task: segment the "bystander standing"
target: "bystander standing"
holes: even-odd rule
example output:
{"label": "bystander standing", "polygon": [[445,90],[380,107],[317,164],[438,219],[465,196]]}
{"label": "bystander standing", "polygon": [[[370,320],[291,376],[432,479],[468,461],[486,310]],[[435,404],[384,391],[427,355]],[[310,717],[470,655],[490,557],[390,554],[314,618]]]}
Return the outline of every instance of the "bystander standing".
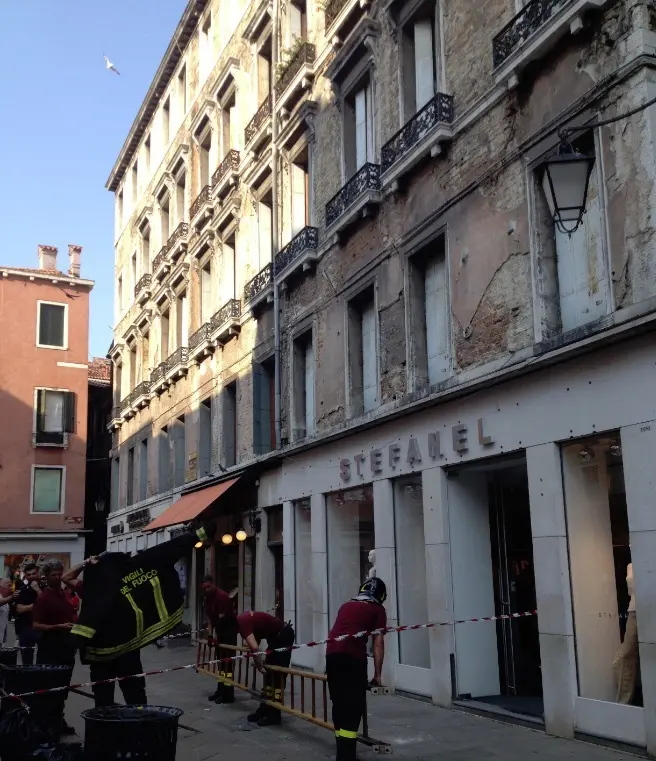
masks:
{"label": "bystander standing", "polygon": [[15,595],[12,591],[12,584],[9,578],[0,579],[0,647],[4,646],[8,625],[10,608],[10,604],[15,599]]}
{"label": "bystander standing", "polygon": [[32,665],[34,661],[34,648],[38,638],[38,634],[34,629],[32,619],[33,606],[40,592],[39,581],[39,569],[37,565],[32,563],[25,566],[24,571],[24,579],[18,587],[15,596],[15,629],[21,651],[22,665]]}

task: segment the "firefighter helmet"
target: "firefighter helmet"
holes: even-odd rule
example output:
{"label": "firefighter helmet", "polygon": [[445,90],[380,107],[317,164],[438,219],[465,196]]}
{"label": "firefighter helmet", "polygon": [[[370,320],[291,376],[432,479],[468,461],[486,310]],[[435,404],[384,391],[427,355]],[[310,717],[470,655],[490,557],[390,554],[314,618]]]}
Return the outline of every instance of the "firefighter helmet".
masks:
{"label": "firefighter helmet", "polygon": [[361,586],[359,591],[360,595],[365,595],[371,598],[382,605],[385,601],[387,596],[386,586],[383,580],[377,577],[373,577],[366,580]]}

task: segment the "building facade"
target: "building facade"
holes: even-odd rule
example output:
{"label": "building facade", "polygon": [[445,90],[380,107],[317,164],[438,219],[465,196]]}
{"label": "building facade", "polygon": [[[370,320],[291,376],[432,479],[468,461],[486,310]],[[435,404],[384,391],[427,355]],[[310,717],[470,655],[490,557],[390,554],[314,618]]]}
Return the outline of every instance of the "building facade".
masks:
{"label": "building facade", "polygon": [[81,247],[70,245],[68,271],[58,269],[56,247],[38,246],[39,267],[31,269],[0,266],[0,393],[3,424],[0,431],[0,552],[4,576],[12,575],[28,562],[41,562],[47,557],[56,556],[68,566],[80,562],[84,556],[84,488],[86,465],[86,430],[88,387],[88,365],[89,295],[94,283],[80,277]]}
{"label": "building facade", "polygon": [[[117,317],[114,348],[113,477],[110,547],[138,549],[206,510],[219,522],[219,543],[190,557],[185,580],[209,569],[239,595],[239,606],[278,611],[295,622],[298,642],[324,638],[339,606],[370,572],[369,553],[375,549],[375,572],[389,585],[388,618],[399,625],[432,622],[444,625],[388,637],[385,681],[396,689],[429,697],[436,703],[520,715],[561,736],[591,735],[656,750],[656,627],[653,585],[656,515],[651,508],[656,428],[654,337],[656,267],[652,241],[656,166],[653,119],[655,26],[653,10],[637,0],[458,0],[366,2],[347,0],[221,4],[196,0],[188,5],[107,183],[116,198]],[[323,668],[319,648],[295,653],[297,665]],[[449,622],[537,610],[532,616],[475,624]],[[554,192],[565,171],[569,202]]]}

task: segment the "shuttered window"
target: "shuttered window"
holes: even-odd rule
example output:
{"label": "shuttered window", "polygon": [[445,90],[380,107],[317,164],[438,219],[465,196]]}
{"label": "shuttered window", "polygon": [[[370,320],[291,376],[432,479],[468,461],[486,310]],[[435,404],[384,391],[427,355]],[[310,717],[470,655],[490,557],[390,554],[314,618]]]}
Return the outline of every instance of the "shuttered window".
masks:
{"label": "shuttered window", "polygon": [[64,433],[75,433],[76,402],[76,396],[75,392],[42,389],[38,389],[36,400],[36,443],[56,445],[64,442]]}

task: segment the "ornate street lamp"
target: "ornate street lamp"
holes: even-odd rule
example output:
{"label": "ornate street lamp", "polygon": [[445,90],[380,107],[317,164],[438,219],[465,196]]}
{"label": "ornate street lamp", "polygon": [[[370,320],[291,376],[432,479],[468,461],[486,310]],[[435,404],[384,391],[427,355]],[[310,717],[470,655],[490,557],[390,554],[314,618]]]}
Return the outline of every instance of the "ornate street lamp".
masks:
{"label": "ornate street lamp", "polygon": [[559,146],[558,152],[544,162],[542,184],[555,225],[560,231],[569,235],[573,234],[581,224],[586,205],[590,178],[595,160],[594,155],[583,154],[575,150],[564,137]]}

